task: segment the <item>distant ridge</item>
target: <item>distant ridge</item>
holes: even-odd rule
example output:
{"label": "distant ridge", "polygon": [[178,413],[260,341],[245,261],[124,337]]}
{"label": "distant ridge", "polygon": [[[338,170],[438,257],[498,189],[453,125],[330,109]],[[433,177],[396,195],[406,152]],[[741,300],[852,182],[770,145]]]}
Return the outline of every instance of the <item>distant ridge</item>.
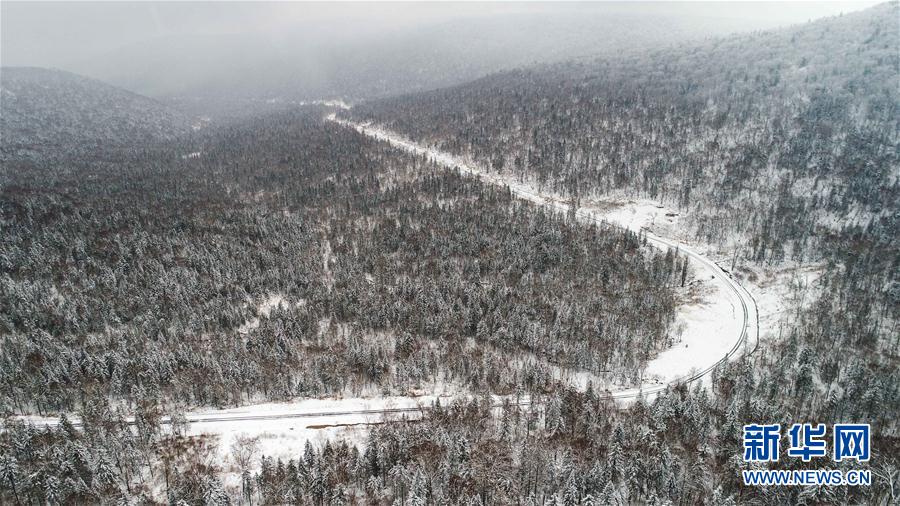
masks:
{"label": "distant ridge", "polygon": [[1,67],[0,72],[0,150],[4,159],[15,158],[38,158],[46,156],[75,155],[100,150],[139,146],[171,139],[190,131],[190,121],[183,115],[152,99],[118,88],[97,80],[58,70],[32,67]]}

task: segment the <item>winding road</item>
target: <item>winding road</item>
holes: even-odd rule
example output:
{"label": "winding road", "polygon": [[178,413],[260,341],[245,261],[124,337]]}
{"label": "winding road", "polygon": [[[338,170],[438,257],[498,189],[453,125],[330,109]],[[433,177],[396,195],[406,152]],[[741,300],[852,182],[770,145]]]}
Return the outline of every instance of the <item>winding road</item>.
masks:
{"label": "winding road", "polygon": [[[618,400],[629,400],[658,393],[672,385],[692,382],[705,377],[721,364],[730,360],[752,345],[751,354],[758,344],[759,323],[756,303],[751,294],[728,273],[714,262],[683,242],[658,236],[645,227],[630,228],[634,232],[643,231],[649,243],[661,249],[676,248],[690,259],[695,270],[705,271],[715,285],[737,303],[739,330],[734,337],[733,344],[727,353],[710,363],[693,363],[691,370],[661,383],[644,384],[638,387],[612,391],[609,395]],[[398,134],[367,123],[353,122],[339,118],[334,114],[329,114],[327,120],[355,130],[370,137],[387,142],[410,153],[426,157],[437,164],[474,176],[487,183],[508,187],[513,194],[522,199],[565,213],[569,208],[568,203],[539,193],[527,185],[509,181],[495,175],[489,174],[450,154],[434,150],[405,138]],[[584,221],[596,223],[601,226],[619,227],[605,220],[603,216],[589,209],[577,209],[576,216]]]}
{"label": "winding road", "polygon": [[[756,304],[751,294],[718,265],[683,242],[658,236],[644,227],[625,227],[645,233],[647,242],[660,249],[675,248],[690,258],[696,272],[704,271],[723,294],[730,298],[740,331],[733,336],[733,345],[724,355],[711,362],[683,364],[688,371],[660,383],[645,383],[638,387],[610,391],[611,398],[621,401],[633,400],[640,396],[652,396],[672,385],[688,383],[704,378],[719,365],[732,359],[743,352],[752,353],[758,344],[759,324]],[[255,410],[254,406],[247,406],[240,413],[229,410],[186,414],[189,424],[246,424],[250,422],[301,419],[329,419],[328,426],[355,425],[381,422],[389,415],[406,415],[419,414],[428,409],[427,404],[410,397],[408,406],[392,407],[385,406],[374,409],[358,409],[359,400],[348,399],[347,409],[292,409],[289,405],[279,410]],[[477,177],[484,182],[508,187],[514,195],[530,202],[562,212],[569,210],[566,202],[543,195],[528,186],[505,180],[495,175],[488,174],[449,154],[431,149],[404,138],[397,134],[368,124],[352,122],[338,118],[333,114],[326,119],[415,154],[426,156],[436,163]],[[580,209],[576,211],[577,218],[606,227],[620,227],[605,220],[603,215],[588,209]],[[36,425],[55,426],[60,422],[57,418],[20,417]],[[80,420],[70,417],[70,422],[76,427],[80,426]],[[162,417],[161,424],[166,425],[172,423],[168,417]],[[134,418],[127,418],[126,423],[134,424]],[[527,406],[532,403],[526,401],[518,404]],[[501,407],[502,403],[494,403],[495,408]]]}

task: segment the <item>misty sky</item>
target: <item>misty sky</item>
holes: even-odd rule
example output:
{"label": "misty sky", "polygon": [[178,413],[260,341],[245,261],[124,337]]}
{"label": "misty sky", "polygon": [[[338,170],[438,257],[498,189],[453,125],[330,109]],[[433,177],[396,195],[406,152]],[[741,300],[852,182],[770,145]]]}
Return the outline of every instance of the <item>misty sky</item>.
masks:
{"label": "misty sky", "polygon": [[[123,47],[174,36],[267,33],[276,38],[289,31],[323,29],[336,32],[383,31],[388,33],[404,25],[429,23],[448,18],[547,8],[540,4],[504,3],[500,4],[466,3],[425,4],[417,3],[252,3],[146,2],[124,3],[66,2],[26,2],[4,1],[0,4],[2,12],[2,39],[0,61],[4,65],[46,66],[77,70],[82,63]],[[659,13],[674,12],[702,16],[746,19],[752,29],[762,24],[784,25],[863,8],[878,2],[723,3],[630,3],[606,4],[606,8]],[[583,5],[569,5],[561,8],[579,8]]]}
{"label": "misty sky", "polygon": [[639,54],[647,49],[747,31],[779,27],[866,8],[877,2],[660,2],[532,3],[510,2],[480,3],[407,3],[131,2],[67,2],[57,3],[0,1],[2,28],[0,36],[0,65],[51,67],[92,77],[125,89],[159,99],[249,99],[288,98],[305,100],[338,97],[355,101],[460,84],[493,72],[552,62]]}

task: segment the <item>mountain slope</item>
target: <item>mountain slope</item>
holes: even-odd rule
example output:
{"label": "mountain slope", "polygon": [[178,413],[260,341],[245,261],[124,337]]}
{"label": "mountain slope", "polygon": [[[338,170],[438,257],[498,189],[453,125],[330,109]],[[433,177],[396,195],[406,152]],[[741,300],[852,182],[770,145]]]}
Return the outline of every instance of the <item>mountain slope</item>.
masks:
{"label": "mountain slope", "polygon": [[35,157],[64,154],[75,155],[94,151],[153,143],[173,138],[189,131],[189,121],[178,113],[151,99],[117,88],[96,80],[57,70],[23,67],[3,67],[0,77],[0,151],[4,159],[12,157]]}
{"label": "mountain slope", "polygon": [[[589,56],[622,54],[688,40],[773,25],[773,20],[739,18],[729,10],[714,7],[702,12],[673,8],[663,5],[633,7],[626,4],[602,3],[573,5],[541,4],[495,6],[466,15],[448,11],[438,19],[424,17],[415,22],[395,20],[347,19],[336,26],[313,19],[275,34],[249,31],[237,33],[205,34],[171,34],[114,49],[100,57],[85,61],[71,69],[152,97],[218,96],[228,98],[272,98],[308,100],[340,96],[352,101],[459,84],[501,70]],[[411,7],[416,13],[421,6]]]}
{"label": "mountain slope", "polygon": [[834,231],[836,218],[846,217],[845,225],[881,228],[896,227],[891,211],[898,208],[898,52],[897,3],[788,29],[727,38],[701,45],[648,53],[639,58],[601,60],[588,64],[567,64],[499,74],[462,86],[362,105],[354,114],[381,123],[421,141],[436,143],[456,154],[470,156],[496,170],[544,184],[559,192],[584,198],[620,193],[637,194],[666,202],[690,212],[696,234],[707,242],[728,243],[736,232],[750,242],[742,252],[757,261],[803,258],[820,238]]}

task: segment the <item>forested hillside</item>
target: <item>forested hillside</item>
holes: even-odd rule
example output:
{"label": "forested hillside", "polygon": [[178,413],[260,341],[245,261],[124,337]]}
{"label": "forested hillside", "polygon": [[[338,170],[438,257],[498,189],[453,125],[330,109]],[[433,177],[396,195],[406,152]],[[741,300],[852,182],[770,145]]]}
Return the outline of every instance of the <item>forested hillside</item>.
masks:
{"label": "forested hillside", "polygon": [[[476,161],[488,168],[582,202],[633,196],[647,197],[680,208],[694,240],[715,246],[736,264],[739,277],[755,270],[822,261],[821,298],[809,307],[816,316],[806,328],[793,318],[783,323],[810,341],[800,347],[804,384],[817,398],[853,392],[878,397],[897,388],[897,323],[900,316],[900,180],[900,95],[898,3],[892,2],[849,15],[814,22],[796,28],[726,38],[703,45],[649,53],[643,58],[599,61],[589,65],[565,65],[496,75],[464,86],[360,105],[351,114],[378,122]],[[887,411],[897,414],[900,406],[892,400]]]}
{"label": "forested hillside", "polygon": [[[717,504],[886,503],[896,502],[898,435],[898,319],[900,315],[898,145],[898,5],[892,2],[866,11],[786,30],[722,39],[705,45],[648,53],[644,58],[608,59],[585,65],[563,65],[499,74],[463,86],[364,104],[345,114],[387,126],[413,138],[473,159],[482,166],[587,205],[632,196],[648,197],[682,209],[695,241],[711,243],[737,261],[736,275],[752,283],[756,272],[816,261],[823,265],[815,300],[791,307],[755,353],[718,370],[709,389],[676,389],[646,406],[640,403],[624,413],[605,408],[598,395],[572,392],[550,401],[538,423],[511,406],[499,419],[472,405],[432,413],[426,422],[387,426],[373,433],[364,454],[329,447],[286,465],[268,462],[259,485],[270,501],[289,500],[316,478],[349,485],[347,490],[365,489],[368,498],[397,497],[438,501],[462,496],[488,503],[539,502],[619,504],[668,502]],[[872,424],[878,455],[872,458],[873,487],[745,487],[740,484],[741,425],[760,420],[837,422],[851,420]],[[789,469],[807,466],[787,458],[775,467]],[[337,471],[355,463],[349,481]]]}
{"label": "forested hillside", "polygon": [[[728,258],[728,275],[780,311],[769,315],[761,339],[692,384],[672,382],[657,396],[616,404],[607,388],[642,385],[646,363],[678,342],[678,308],[692,297],[694,275],[680,252],[652,249],[641,234],[589,224],[515,198],[509,188],[474,179],[325,119],[332,109],[307,105],[214,125],[192,133],[155,103],[70,75],[52,74],[38,86],[25,71],[14,86],[3,81],[3,163],[0,182],[0,416],[0,503],[5,504],[527,504],[896,504],[900,498],[900,127],[900,12],[896,3],[778,31],[736,36],[631,56],[500,73],[462,86],[366,103],[337,114],[389,127],[578,206],[612,205],[637,196],[678,208],[690,243],[714,261]],[[215,436],[191,434],[185,411],[282,400],[415,395],[440,389],[460,393],[453,403],[436,403],[411,418],[365,420],[362,440],[330,439],[285,459],[249,450],[256,440],[241,436],[223,453]],[[871,459],[861,462],[787,458],[787,437],[774,463],[749,463],[741,457],[745,423],[871,423]],[[872,470],[871,486],[744,486],[740,471],[759,468]],[[778,275],[803,267],[815,272],[807,287]],[[585,374],[594,381],[582,389],[559,379],[560,372]],[[58,415],[59,424],[11,415]],[[277,446],[290,439],[268,434]]]}
{"label": "forested hillside", "polygon": [[[273,4],[261,9],[285,20],[275,31],[257,31],[252,14],[239,29],[220,33],[187,34],[171,33],[121,47],[96,57],[73,63],[70,69],[149,96],[184,101],[219,98],[212,111],[249,99],[313,100],[339,96],[351,101],[421,91],[467,82],[492,72],[541,63],[643,50],[683,41],[777,25],[779,14],[763,16],[751,9],[731,9],[713,4],[706,9],[673,7],[665,4],[587,3],[579,5],[534,2],[481,5],[416,4],[375,6]],[[162,23],[176,24],[177,7],[163,5],[157,9]],[[225,17],[241,7],[225,6],[207,15]],[[189,14],[196,15],[205,9],[202,5]],[[199,18],[198,25],[210,21]]]}
{"label": "forested hillside", "polygon": [[808,260],[821,256],[819,242],[850,226],[887,242],[897,226],[896,210],[900,204],[898,136],[900,93],[898,4],[893,2],[857,13],[810,23],[797,28],[725,38],[702,45],[650,52],[641,57],[600,60],[591,64],[570,64],[499,74],[459,87],[364,104],[354,109],[353,115],[380,122],[411,137],[472,158],[494,170],[530,180],[561,193],[584,199],[604,195],[639,194],[689,211],[697,238],[741,249],[741,255],[755,261]]}
{"label": "forested hillside", "polygon": [[[144,152],[119,163],[80,163],[62,170],[21,161],[3,176],[2,193],[4,230],[2,293],[2,407],[15,412],[73,410],[92,394],[136,402],[179,402],[185,406],[230,404],[257,399],[358,392],[371,385],[397,393],[433,381],[456,382],[479,391],[552,390],[548,364],[609,373],[611,378],[628,384],[636,380],[644,363],[672,340],[669,332],[684,262],[672,254],[648,253],[638,237],[575,224],[511,199],[510,194],[437,169],[314,117],[317,112],[280,115],[209,135],[196,156],[181,156],[176,149]],[[508,359],[521,354],[524,360],[518,365]],[[268,317],[255,318],[265,304]]]}
{"label": "forested hillside", "polygon": [[88,154],[169,140],[190,131],[190,123],[187,118],[156,101],[109,85],[105,83],[59,70],[23,67],[1,67],[0,72],[0,160],[26,157],[37,158],[49,156]]}

